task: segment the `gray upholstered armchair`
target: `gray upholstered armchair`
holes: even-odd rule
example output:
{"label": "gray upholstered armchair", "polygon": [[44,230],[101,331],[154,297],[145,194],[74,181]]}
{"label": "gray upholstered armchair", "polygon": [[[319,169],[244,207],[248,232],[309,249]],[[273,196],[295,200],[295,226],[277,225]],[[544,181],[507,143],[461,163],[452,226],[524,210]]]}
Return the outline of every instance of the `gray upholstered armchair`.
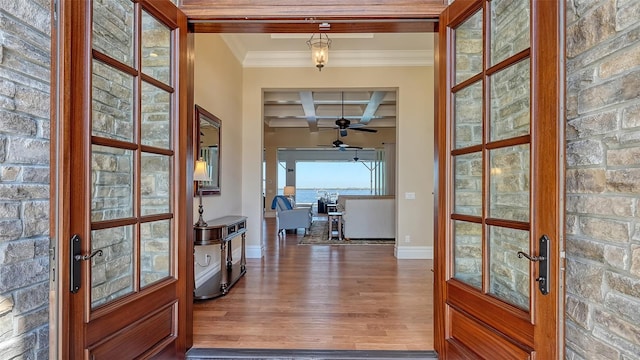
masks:
{"label": "gray upholstered armchair", "polygon": [[311,208],[292,208],[291,204],[287,198],[283,196],[276,196],[272,203],[272,208],[276,208],[276,214],[278,225],[278,233],[287,229],[293,229],[304,228],[306,235],[312,223],[312,212]]}

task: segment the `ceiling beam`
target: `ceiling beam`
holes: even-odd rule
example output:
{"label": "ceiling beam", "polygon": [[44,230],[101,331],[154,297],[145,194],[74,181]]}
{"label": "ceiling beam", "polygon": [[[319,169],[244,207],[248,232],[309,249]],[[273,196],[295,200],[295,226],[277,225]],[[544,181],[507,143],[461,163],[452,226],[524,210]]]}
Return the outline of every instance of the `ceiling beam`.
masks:
{"label": "ceiling beam", "polygon": [[314,102],[313,95],[311,91],[302,91],[298,94],[300,94],[301,103],[308,123],[310,132],[317,132],[318,130],[317,118],[316,115]]}
{"label": "ceiling beam", "polygon": [[[284,22],[277,20],[245,20],[241,19],[235,20],[196,20],[190,20],[190,28],[196,33],[311,33],[318,32],[318,24],[314,23],[305,23],[288,20]],[[438,22],[420,19],[418,20],[392,23],[372,20],[366,23],[337,23],[331,20],[332,27],[330,34],[341,33],[370,33],[374,32],[399,33],[422,32],[437,32],[436,26]]]}
{"label": "ceiling beam", "polygon": [[363,113],[362,117],[360,121],[361,124],[368,124],[371,119],[372,119],[383,100],[386,95],[386,91],[374,91],[371,96],[370,100],[365,109]]}
{"label": "ceiling beam", "polygon": [[200,20],[215,20],[224,19],[272,22],[282,21],[297,22],[303,24],[315,25],[316,31],[320,22],[332,22],[332,31],[335,23],[355,23],[359,21],[384,23],[389,22],[393,25],[407,21],[417,22],[429,19],[437,20],[447,4],[447,0],[364,0],[349,3],[342,0],[326,0],[320,3],[302,3],[297,0],[219,0],[214,2],[209,0],[180,0],[180,8],[187,16],[189,21]]}

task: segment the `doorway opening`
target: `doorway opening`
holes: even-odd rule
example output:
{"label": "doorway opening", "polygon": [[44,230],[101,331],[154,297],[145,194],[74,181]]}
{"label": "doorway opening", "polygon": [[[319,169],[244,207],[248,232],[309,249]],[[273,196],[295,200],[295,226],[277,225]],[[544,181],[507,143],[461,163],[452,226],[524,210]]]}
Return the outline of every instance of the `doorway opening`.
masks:
{"label": "doorway opening", "polygon": [[[275,259],[268,260],[266,257],[270,255],[272,251],[273,252],[279,252],[280,254],[284,253],[288,249],[294,248],[295,242],[287,241],[283,242],[280,240],[278,240],[278,247],[270,248],[267,246],[265,250],[266,255],[264,260],[263,261],[267,262],[271,262],[272,266],[276,266],[277,263]],[[267,242],[271,241],[275,242],[276,238],[269,233],[269,226],[267,223],[262,230],[264,233],[262,237]],[[433,111],[429,112],[430,111],[423,111],[418,113],[415,117],[407,116],[407,118],[412,117],[412,120],[419,121],[425,117],[433,115]],[[426,147],[432,148],[432,143],[430,140],[429,135],[432,132],[425,131],[422,136],[422,141]],[[414,235],[414,238],[408,240],[418,241],[423,240],[419,238],[420,236],[425,237],[431,237],[433,232],[427,230],[422,234],[418,235]],[[367,315],[354,313],[347,315],[353,317],[364,316],[376,316],[383,317],[388,315],[387,313],[385,316],[384,311],[383,312],[376,315],[372,314]],[[430,274],[429,270],[431,266],[425,266],[424,272],[419,270],[422,274],[424,281],[432,281],[428,277],[424,277],[424,274]],[[403,135],[394,135],[393,140],[394,143],[398,143],[402,147]],[[410,161],[416,159],[411,157],[415,155],[420,152],[413,149],[413,151],[410,151],[408,157],[403,159]],[[410,133],[413,132],[413,133],[420,132],[421,130],[407,124],[407,129],[412,129],[406,132]],[[381,301],[379,304],[381,310],[382,309],[386,308],[391,309],[397,304],[390,304],[384,305]],[[393,259],[393,263],[396,263],[394,251],[395,251],[392,247],[388,252],[390,259]],[[401,156],[406,156],[402,150],[393,156],[394,160],[397,159],[399,160],[402,159]],[[267,208],[269,207],[270,201],[273,195],[265,192]],[[329,258],[332,256],[347,256],[345,255],[340,255],[335,251],[333,252],[329,252],[325,255]],[[393,188],[395,194],[397,188],[402,189],[408,185],[404,184],[398,184],[397,187],[394,183]],[[407,286],[407,283],[399,282],[391,286],[395,288]],[[331,266],[325,264],[327,269],[333,269],[333,271],[339,271],[335,267],[335,265],[329,265]],[[270,183],[268,182],[269,176],[268,171],[267,169],[264,178],[267,179],[263,182],[266,184]],[[430,83],[423,86],[433,90],[433,84]],[[324,71],[330,69],[326,68],[328,69],[323,70],[323,75],[331,76],[329,71]],[[353,69],[346,69],[348,70],[343,69],[343,71],[348,71],[352,73],[356,72],[359,70]],[[256,147],[256,149],[262,156],[263,147]],[[398,295],[401,296],[406,296],[412,292],[412,290],[408,288],[407,293],[402,293],[405,295]],[[384,86],[396,88],[396,84],[392,82],[391,85],[388,84]],[[267,86],[262,86],[261,89],[269,88],[267,89],[271,89],[274,87],[271,85]],[[355,137],[356,134],[349,134],[347,139],[351,139]],[[428,300],[431,301],[431,294],[427,294],[423,297],[430,299]],[[416,141],[416,138],[410,138],[404,141]],[[428,155],[423,155],[422,158],[433,159]],[[198,334],[195,334],[196,341],[195,346],[198,346],[197,338],[198,340]],[[405,170],[400,169],[399,171],[405,171],[410,172],[410,168],[405,168]],[[262,172],[262,162],[260,162],[258,166]],[[432,349],[433,347],[432,345],[426,348],[422,348],[423,350],[428,349]],[[403,92],[402,88],[401,86],[399,91],[401,94],[409,92]],[[275,301],[276,297],[279,294],[273,294],[274,298],[271,300]],[[402,281],[413,281],[403,277]],[[426,329],[423,334],[431,335]],[[264,114],[259,114],[258,118],[262,119]],[[404,233],[401,237],[403,242],[405,241]],[[432,208],[434,204],[429,203],[428,207]],[[340,305],[334,305],[334,309],[340,307]],[[315,253],[316,256],[324,256],[318,254],[317,250]],[[195,322],[198,323],[197,313]],[[251,329],[252,325],[247,325],[248,328]],[[399,126],[398,131],[403,131]],[[304,262],[297,263],[301,266]],[[251,269],[249,268],[249,277],[251,276],[250,271]],[[252,122],[252,126],[258,124]],[[263,137],[263,145],[266,142]],[[238,290],[237,286],[241,284],[237,284],[235,290]],[[331,287],[328,283],[325,287]],[[249,259],[249,265],[250,267],[251,259]],[[412,111],[410,110],[405,110],[405,115],[407,111]],[[349,82],[346,86],[353,83]],[[338,68],[335,68],[331,71],[334,71]],[[263,217],[263,221],[267,221],[269,219],[265,220]],[[268,153],[265,157],[269,157]],[[396,326],[404,326],[399,324]],[[246,339],[242,339],[246,343]],[[363,255],[358,256],[365,256],[365,254],[361,254]],[[407,315],[406,319],[410,318]],[[335,152],[340,151],[336,149]],[[432,192],[429,190],[429,194]],[[411,262],[415,262],[412,259]],[[216,337],[212,336],[212,339]],[[373,349],[374,345],[371,345]],[[403,348],[407,350],[407,347]],[[364,136],[369,135],[368,133]],[[242,280],[244,281],[249,278]],[[360,71],[365,71],[361,69]],[[406,176],[405,174],[401,176]],[[406,192],[411,192],[410,190]],[[268,238],[271,236],[273,238]],[[294,259],[290,261],[295,261]],[[278,267],[282,265],[277,265]],[[341,281],[340,279],[336,281]],[[271,291],[276,291],[272,289]],[[375,326],[374,324],[370,326]],[[430,327],[432,325],[427,325]],[[424,100],[424,97],[421,99]],[[336,86],[334,82],[334,86]],[[405,212],[403,215],[407,213]],[[312,254],[308,256],[312,256]],[[404,344],[405,346],[408,344]],[[388,75],[391,76],[393,75]],[[377,85],[380,86],[382,85]],[[328,134],[331,135],[333,134]],[[399,162],[401,161],[396,161]],[[344,290],[347,291],[349,290]],[[240,291],[235,291],[238,292]],[[246,330],[249,331],[251,330]],[[250,345],[245,345],[248,346]]]}

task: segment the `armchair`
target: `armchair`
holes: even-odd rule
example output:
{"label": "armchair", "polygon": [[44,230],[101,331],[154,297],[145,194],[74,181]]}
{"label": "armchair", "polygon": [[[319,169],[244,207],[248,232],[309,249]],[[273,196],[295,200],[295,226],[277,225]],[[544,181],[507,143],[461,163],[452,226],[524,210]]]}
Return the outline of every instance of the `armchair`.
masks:
{"label": "armchair", "polygon": [[312,212],[311,208],[293,208],[287,198],[283,196],[276,196],[272,202],[272,209],[276,209],[276,214],[278,226],[278,234],[287,229],[293,229],[304,228],[306,235],[312,223]]}

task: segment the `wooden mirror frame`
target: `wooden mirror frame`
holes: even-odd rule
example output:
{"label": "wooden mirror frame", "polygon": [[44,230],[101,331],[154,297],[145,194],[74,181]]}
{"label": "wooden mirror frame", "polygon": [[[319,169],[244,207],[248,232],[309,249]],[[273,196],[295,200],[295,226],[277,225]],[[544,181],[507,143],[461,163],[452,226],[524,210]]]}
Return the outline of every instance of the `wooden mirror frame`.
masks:
{"label": "wooden mirror frame", "polygon": [[[202,195],[216,195],[221,193],[220,181],[221,159],[221,120],[217,117],[198,105],[195,105],[195,118],[194,116],[196,127],[196,153],[194,157],[195,161],[201,158],[207,162],[207,167],[212,181],[204,182],[196,181],[194,187],[196,196],[200,194],[200,190]],[[203,157],[203,153],[201,148],[203,131],[202,130],[209,126],[217,128],[218,137],[217,142],[217,153],[211,158],[207,159]],[[217,165],[215,169],[210,169],[210,159],[215,159]]]}

